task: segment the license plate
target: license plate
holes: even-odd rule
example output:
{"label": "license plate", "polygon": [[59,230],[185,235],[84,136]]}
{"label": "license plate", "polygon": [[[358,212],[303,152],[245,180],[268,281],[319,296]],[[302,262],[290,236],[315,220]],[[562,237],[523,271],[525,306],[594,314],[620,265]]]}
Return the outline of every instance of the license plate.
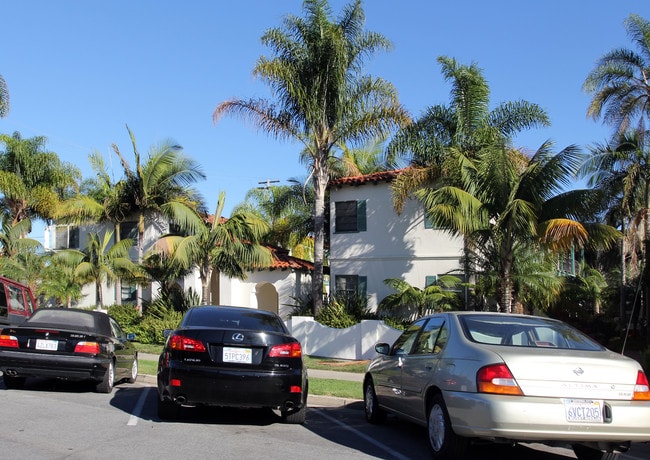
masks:
{"label": "license plate", "polygon": [[241,363],[252,364],[252,350],[249,348],[243,348],[223,347],[223,362],[234,363]]}
{"label": "license plate", "polygon": [[58,349],[58,341],[54,340],[49,340],[37,339],[35,348],[38,350],[42,350],[55,351]]}
{"label": "license plate", "polygon": [[603,423],[603,401],[599,400],[591,400],[569,399],[564,401],[566,419],[568,422],[591,423]]}

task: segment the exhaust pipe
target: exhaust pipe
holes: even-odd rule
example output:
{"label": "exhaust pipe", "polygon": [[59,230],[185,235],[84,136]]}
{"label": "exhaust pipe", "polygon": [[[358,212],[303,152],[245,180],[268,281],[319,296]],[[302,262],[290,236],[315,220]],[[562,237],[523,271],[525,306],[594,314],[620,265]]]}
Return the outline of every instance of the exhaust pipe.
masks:
{"label": "exhaust pipe", "polygon": [[12,369],[7,369],[4,373],[9,376],[14,377],[18,375],[17,371]]}
{"label": "exhaust pipe", "polygon": [[180,404],[184,404],[186,401],[186,397],[182,395],[175,397],[175,402],[179,403]]}
{"label": "exhaust pipe", "polygon": [[289,410],[294,408],[295,407],[295,403],[291,401],[285,401],[284,406],[284,408]]}

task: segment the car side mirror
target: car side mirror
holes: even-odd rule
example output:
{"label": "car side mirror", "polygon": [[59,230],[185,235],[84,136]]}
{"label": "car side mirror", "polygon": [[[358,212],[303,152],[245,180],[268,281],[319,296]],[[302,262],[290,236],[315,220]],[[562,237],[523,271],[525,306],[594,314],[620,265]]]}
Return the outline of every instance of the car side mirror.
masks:
{"label": "car side mirror", "polygon": [[132,333],[128,333],[130,334],[126,334],[128,335],[126,336],[128,341],[132,341],[136,340],[136,334]]}
{"label": "car side mirror", "polygon": [[377,343],[375,346],[375,351],[380,354],[384,355],[388,355],[390,350],[390,345],[382,342],[383,343]]}
{"label": "car side mirror", "polygon": [[162,333],[163,337],[166,338],[171,334],[173,330],[171,329],[164,329]]}

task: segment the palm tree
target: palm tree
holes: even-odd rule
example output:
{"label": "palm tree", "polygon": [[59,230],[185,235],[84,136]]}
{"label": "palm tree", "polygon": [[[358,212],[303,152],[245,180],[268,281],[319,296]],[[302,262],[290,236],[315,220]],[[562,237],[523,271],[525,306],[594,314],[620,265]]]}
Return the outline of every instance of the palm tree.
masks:
{"label": "palm tree", "polygon": [[175,260],[181,268],[186,269],[197,266],[199,271],[202,287],[202,303],[207,304],[210,300],[209,282],[214,269],[232,278],[246,279],[246,270],[254,268],[263,268],[271,265],[272,259],[270,252],[260,244],[261,239],[268,231],[268,226],[265,221],[254,214],[241,211],[234,213],[228,220],[220,217],[225,204],[225,192],[220,192],[214,217],[211,223],[198,229],[194,234],[187,236],[180,236],[172,235],[161,238],[157,243],[155,249],[160,253]]}
{"label": "palm tree", "polygon": [[[267,244],[291,250],[292,252],[299,251],[306,240],[311,240],[311,233],[313,229],[313,196],[310,189],[305,189],[297,180],[291,185],[272,186],[252,189],[247,193],[245,202],[235,207],[233,213],[245,212],[254,214],[269,224],[269,232],[261,238]],[[313,255],[309,255],[307,259],[313,260]]]}
{"label": "palm tree", "polygon": [[55,152],[42,151],[46,141],[44,137],[36,137],[24,140],[17,131],[13,136],[0,135],[0,143],[4,144],[5,150],[0,152],[0,204],[5,212],[10,214],[16,223],[27,218],[33,219],[38,218],[48,221],[52,218],[59,201],[76,189],[77,183],[81,176],[79,169],[68,163],[62,162]]}
{"label": "palm tree", "polygon": [[443,180],[447,182],[460,180],[455,150],[472,159],[483,149],[496,145],[510,145],[512,137],[524,130],[550,124],[548,116],[540,106],[526,101],[505,102],[500,104],[494,109],[490,109],[490,88],[477,64],[461,65],[453,58],[442,56],[437,59],[440,64],[444,78],[452,84],[449,105],[436,105],[429,107],[417,121],[400,131],[390,143],[387,150],[388,161],[394,165],[400,160],[406,160],[410,167],[399,175],[393,186],[396,209],[400,211],[405,199],[420,187]]}
{"label": "palm tree", "polygon": [[378,308],[381,311],[391,312],[394,314],[403,310],[409,314],[411,309],[415,308],[417,317],[421,317],[429,310],[443,311],[452,309],[459,303],[459,299],[456,293],[450,290],[459,285],[462,280],[454,275],[444,275],[437,278],[436,282],[431,284],[423,289],[413,286],[401,279],[397,278],[393,278],[385,279],[383,283],[397,291],[388,295],[379,303]]}
{"label": "palm tree", "polygon": [[50,257],[50,261],[45,267],[42,273],[43,282],[41,283],[40,292],[45,298],[49,298],[54,300],[56,306],[64,305],[68,308],[72,307],[74,301],[78,301],[82,296],[81,281],[74,275],[74,268],[65,264],[60,260]]}
{"label": "palm tree", "polygon": [[[125,181],[114,182],[106,169],[103,157],[97,152],[89,154],[89,162],[95,173],[95,177],[84,181],[81,186],[81,193],[67,199],[59,204],[54,214],[55,220],[59,223],[66,223],[78,225],[107,222],[113,225],[116,242],[121,240],[121,223],[125,221],[130,211],[130,204],[123,200]],[[121,293],[121,279],[116,279],[116,291]],[[121,304],[122,299],[119,294],[116,299],[116,304]]]}
{"label": "palm tree", "polygon": [[305,18],[286,16],[282,28],[269,29],[262,37],[262,42],[275,52],[275,57],[260,57],[253,71],[254,75],[260,77],[269,85],[278,103],[258,99],[230,100],[219,104],[212,115],[215,123],[225,114],[234,114],[250,119],[256,126],[278,138],[295,140],[302,144],[309,158],[310,177],[314,192],[314,273],[312,279],[312,294],[314,301],[314,313],[318,313],[323,304],[323,272],[325,229],[325,194],[330,175],[330,159],[338,146],[379,136],[409,121],[406,111],[399,105],[395,88],[386,81],[361,74],[364,60],[376,51],[389,48],[389,41],[380,34],[363,31],[365,16],[359,0],[345,7],[338,22],[330,20],[331,11],[326,0],[304,0]]}
{"label": "palm tree", "polygon": [[101,309],[103,305],[102,285],[106,283],[110,286],[121,276],[135,275],[138,271],[138,266],[129,259],[129,248],[133,246],[133,239],[124,239],[113,245],[113,231],[107,231],[101,236],[96,233],[90,233],[85,247],[82,251],[71,249],[62,250],[54,255],[55,259],[70,267],[74,267],[73,275],[84,283],[95,283],[97,307]]}
{"label": "palm tree", "polygon": [[0,118],[3,118],[7,116],[10,108],[10,100],[8,88],[5,80],[1,74],[0,77]]}
{"label": "palm tree", "polygon": [[[201,199],[191,185],[200,179],[204,179],[205,175],[194,161],[183,155],[180,146],[167,141],[151,148],[148,159],[143,164],[132,132],[127,126],[133,149],[136,167],[132,168],[114,143],[113,150],[120,159],[126,177],[121,202],[132,203],[131,211],[138,216],[138,237],[137,241],[138,263],[142,264],[144,256],[144,243],[145,221],[148,215],[161,215],[173,221],[182,231],[198,232],[204,225],[197,212],[201,206]],[[142,286],[138,282],[137,295],[137,310],[142,312]]]}
{"label": "palm tree", "polygon": [[631,14],[624,23],[628,35],[632,41],[636,45],[637,51],[625,48],[615,49],[602,56],[588,75],[583,85],[583,89],[591,95],[591,100],[586,114],[596,120],[602,118],[605,123],[612,125],[616,133],[620,134],[632,129],[645,131],[645,122],[650,114],[650,22],[635,14]]}
{"label": "palm tree", "polygon": [[[601,190],[604,196],[609,197],[609,215],[616,217],[615,224],[623,229],[624,236],[621,240],[621,300],[620,307],[621,321],[625,316],[625,304],[624,293],[627,272],[634,276],[637,272],[636,258],[638,235],[643,235],[644,266],[647,266],[650,237],[650,147],[645,141],[650,132],[631,130],[615,136],[607,145],[597,144],[591,148],[591,154],[582,166],[582,173],[589,178],[587,185]],[[650,289],[649,271],[643,270],[643,279],[644,299],[646,307],[646,317],[650,317],[650,302],[647,301]],[[626,264],[628,254],[631,264]]]}
{"label": "palm tree", "polygon": [[472,158],[457,152],[458,168],[461,180],[459,184],[446,184],[436,187],[418,189],[414,195],[423,202],[436,226],[462,236],[474,247],[481,248],[492,258],[499,280],[498,297],[502,311],[512,312],[514,290],[513,273],[516,262],[515,255],[523,248],[530,246],[554,252],[566,251],[572,247],[596,246],[601,244],[606,247],[614,243],[620,233],[608,225],[587,221],[593,214],[591,207],[595,193],[589,190],[574,190],[566,192],[582,162],[582,155],[577,147],[570,146],[555,154],[551,150],[552,144],[546,141],[530,159],[515,150],[500,146],[485,148]]}

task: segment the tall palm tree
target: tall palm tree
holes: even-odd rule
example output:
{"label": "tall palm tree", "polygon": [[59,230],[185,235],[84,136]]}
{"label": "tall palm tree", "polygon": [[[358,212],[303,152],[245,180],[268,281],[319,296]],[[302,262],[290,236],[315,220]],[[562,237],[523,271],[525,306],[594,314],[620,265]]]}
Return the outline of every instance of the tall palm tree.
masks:
{"label": "tall palm tree", "polygon": [[1,74],[0,77],[0,118],[3,118],[7,116],[10,108],[10,100],[8,88],[5,80]]}
{"label": "tall palm tree", "polygon": [[[137,215],[138,221],[137,225],[138,233],[137,245],[138,263],[143,263],[145,225],[147,216],[161,215],[171,220],[183,231],[198,232],[203,226],[203,222],[198,213],[202,206],[202,200],[192,186],[197,180],[206,178],[199,165],[183,154],[180,146],[168,141],[152,147],[147,160],[143,163],[137,148],[134,135],[127,125],[135,159],[135,168],[131,169],[130,165],[114,143],[113,150],[120,159],[126,177],[121,202],[132,203],[130,211]],[[136,304],[138,311],[142,311],[142,285],[138,283]]]}
{"label": "tall palm tree", "polygon": [[0,206],[18,222],[27,218],[34,219],[39,218],[47,221],[51,220],[59,201],[73,192],[76,188],[81,176],[79,169],[68,163],[61,161],[56,153],[43,150],[46,142],[45,138],[41,136],[23,139],[17,131],[13,136],[0,135],[0,143],[5,145],[4,151],[0,151]]}
{"label": "tall palm tree", "polygon": [[450,100],[449,105],[434,105],[426,109],[423,115],[412,124],[401,130],[390,143],[387,150],[388,161],[394,164],[401,160],[412,166],[399,175],[393,186],[396,209],[400,210],[405,199],[414,191],[428,183],[434,183],[443,179],[447,182],[460,180],[454,150],[472,159],[482,150],[493,145],[510,145],[513,136],[527,129],[549,125],[550,121],[544,110],[536,104],[525,101],[503,102],[494,109],[490,109],[490,89],[481,69],[475,64],[462,65],[452,58],[441,55],[438,59],[444,79],[451,83]]}
{"label": "tall palm tree", "polygon": [[611,51],[602,56],[588,75],[583,85],[583,89],[591,95],[591,100],[586,114],[596,120],[602,118],[605,123],[609,124],[620,134],[629,130],[645,130],[645,125],[650,112],[650,22],[636,14],[632,14],[625,20],[624,25],[628,35],[636,47],[637,51],[626,48],[619,48]]}
{"label": "tall palm tree", "polygon": [[202,303],[207,304],[210,300],[209,282],[214,269],[230,277],[242,279],[246,279],[246,271],[256,268],[261,268],[270,266],[272,259],[270,252],[260,244],[261,239],[268,231],[268,226],[265,221],[254,214],[242,211],[236,212],[228,219],[220,217],[225,204],[225,192],[220,192],[213,220],[208,226],[204,226],[196,230],[194,234],[187,236],[180,236],[172,235],[161,238],[156,245],[158,252],[176,261],[181,268],[186,269],[196,266],[198,268],[202,285]]}
{"label": "tall palm tree", "polygon": [[361,4],[361,0],[357,0],[345,7],[339,21],[330,20],[331,10],[326,0],[305,0],[303,6],[305,17],[286,16],[282,28],[269,29],[262,37],[262,42],[271,48],[275,57],[259,57],[253,73],[269,84],[277,102],[257,99],[227,101],[220,103],[214,111],[213,118],[216,123],[224,114],[233,114],[248,118],[261,129],[278,138],[295,140],[301,143],[308,154],[311,181],[314,191],[314,273],[312,279],[312,294],[314,301],[314,313],[318,313],[323,303],[323,272],[325,229],[325,194],[330,175],[330,159],[338,145],[361,141],[380,135],[408,122],[408,115],[398,102],[396,89],[386,81],[361,74],[365,59],[378,50],[389,48],[390,44],[386,38],[377,33],[364,31],[365,16]]}
{"label": "tall palm tree", "polygon": [[103,295],[102,286],[105,282],[110,286],[121,276],[138,273],[138,266],[129,259],[129,248],[133,246],[133,239],[124,239],[113,245],[113,231],[108,231],[100,235],[96,233],[90,233],[85,248],[81,251],[73,249],[68,249],[57,252],[54,256],[55,259],[74,269],[74,276],[85,283],[94,283],[96,293],[96,301],[98,308],[103,308]]}

